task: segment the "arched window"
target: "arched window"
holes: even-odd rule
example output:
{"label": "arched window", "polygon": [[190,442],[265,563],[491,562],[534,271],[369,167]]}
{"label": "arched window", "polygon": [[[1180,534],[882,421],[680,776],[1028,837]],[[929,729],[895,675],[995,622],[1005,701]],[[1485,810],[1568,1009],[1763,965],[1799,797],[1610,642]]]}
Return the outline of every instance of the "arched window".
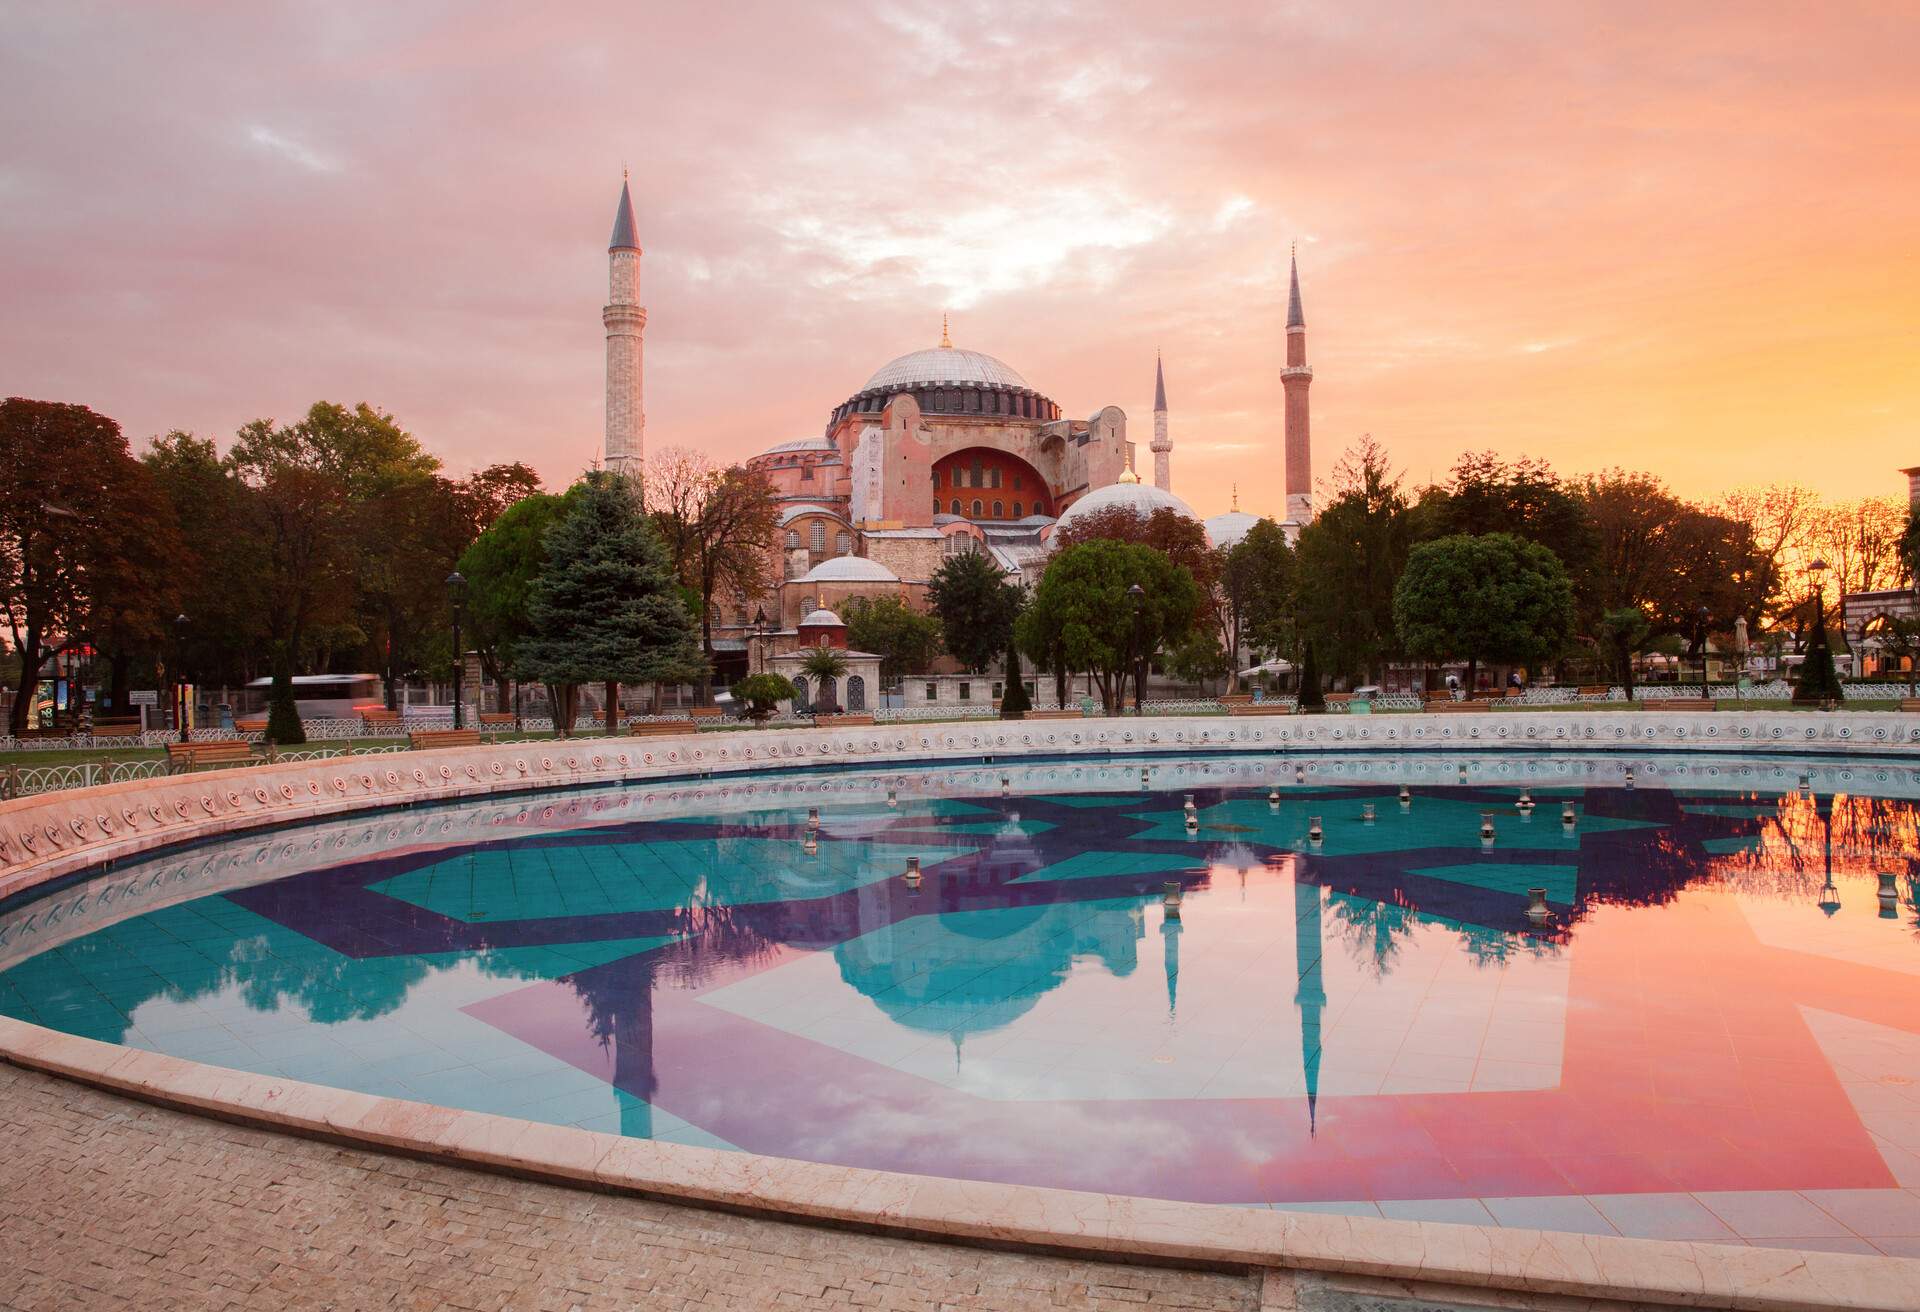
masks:
{"label": "arched window", "polygon": [[800,535],[798,530],[789,529],[786,534],[786,547],[789,549],[796,549],[802,546]]}
{"label": "arched window", "polygon": [[993,516],[996,520],[1004,518],[1004,503],[997,500],[993,502]]}
{"label": "arched window", "polygon": [[865,682],[863,676],[853,675],[848,678],[846,684],[847,710],[853,712],[865,711],[866,707]]}
{"label": "arched window", "polygon": [[801,612],[803,617],[816,609],[814,597],[810,595],[802,596],[801,605]]}
{"label": "arched window", "polygon": [[825,520],[814,520],[811,525],[811,549],[817,553],[824,553],[826,546],[826,536],[827,530]]}
{"label": "arched window", "polygon": [[1000,468],[996,466],[990,472],[990,487],[997,490],[1001,487],[1002,472]]}
{"label": "arched window", "polygon": [[836,535],[836,554],[844,556],[850,552],[850,538],[848,532],[842,531]]}
{"label": "arched window", "polygon": [[1019,500],[1015,500],[1012,504],[1012,517],[1017,520],[1023,518],[1022,511],[1022,504]]}
{"label": "arched window", "polygon": [[983,518],[983,503],[979,498],[972,501],[972,518]]}
{"label": "arched window", "polygon": [[810,706],[808,694],[808,686],[805,678],[801,676],[794,676],[791,680],[796,692],[794,700],[794,709],[805,712]]}
{"label": "arched window", "polygon": [[962,508],[960,498],[953,498],[951,502],[951,508],[950,513],[957,516],[962,514]]}

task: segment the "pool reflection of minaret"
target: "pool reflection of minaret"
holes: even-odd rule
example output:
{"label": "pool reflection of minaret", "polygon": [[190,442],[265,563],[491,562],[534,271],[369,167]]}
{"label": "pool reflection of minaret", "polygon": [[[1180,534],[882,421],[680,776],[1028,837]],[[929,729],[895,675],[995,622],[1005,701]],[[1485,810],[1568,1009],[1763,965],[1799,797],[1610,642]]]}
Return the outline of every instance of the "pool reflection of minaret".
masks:
{"label": "pool reflection of minaret", "polygon": [[1323,985],[1322,966],[1323,953],[1320,886],[1305,879],[1295,871],[1296,934],[1296,966],[1298,977],[1295,1001],[1300,1013],[1302,1061],[1311,1133],[1317,1129],[1317,1096],[1321,1059],[1321,1014],[1327,1000]]}
{"label": "pool reflection of minaret", "polygon": [[1182,921],[1178,916],[1168,915],[1164,913],[1161,930],[1163,938],[1163,950],[1169,1019],[1174,1019],[1177,1006],[1177,982],[1179,970],[1179,941],[1182,930]]}

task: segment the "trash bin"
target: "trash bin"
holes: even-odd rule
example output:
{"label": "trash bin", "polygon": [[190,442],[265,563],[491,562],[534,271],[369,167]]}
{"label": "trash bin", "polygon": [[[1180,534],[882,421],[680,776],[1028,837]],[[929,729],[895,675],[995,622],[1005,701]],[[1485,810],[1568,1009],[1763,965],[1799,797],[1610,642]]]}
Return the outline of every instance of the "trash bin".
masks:
{"label": "trash bin", "polygon": [[233,730],[236,726],[235,719],[231,705],[227,703],[218,703],[215,707],[218,728],[225,730]]}

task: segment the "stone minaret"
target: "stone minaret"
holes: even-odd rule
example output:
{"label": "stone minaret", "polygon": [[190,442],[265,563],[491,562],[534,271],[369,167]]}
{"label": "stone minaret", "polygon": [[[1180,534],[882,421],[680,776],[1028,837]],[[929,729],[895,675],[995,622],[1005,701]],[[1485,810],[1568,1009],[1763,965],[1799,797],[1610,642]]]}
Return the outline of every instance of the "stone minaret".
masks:
{"label": "stone minaret", "polygon": [[610,269],[609,303],[602,309],[606,334],[605,463],[609,471],[638,478],[644,456],[643,345],[646,311],[639,303],[640,250],[627,183],[624,179],[609,249]]}
{"label": "stone minaret", "polygon": [[1296,256],[1291,262],[1290,292],[1286,333],[1286,363],[1281,372],[1284,393],[1286,520],[1303,525],[1313,519],[1312,472],[1308,394],[1313,371],[1306,361],[1306,333],[1301,298]]}
{"label": "stone minaret", "polygon": [[1156,356],[1156,379],[1153,423],[1154,427],[1151,448],[1154,455],[1154,485],[1159,489],[1170,491],[1170,454],[1172,446],[1168,429],[1168,412],[1162,363]]}

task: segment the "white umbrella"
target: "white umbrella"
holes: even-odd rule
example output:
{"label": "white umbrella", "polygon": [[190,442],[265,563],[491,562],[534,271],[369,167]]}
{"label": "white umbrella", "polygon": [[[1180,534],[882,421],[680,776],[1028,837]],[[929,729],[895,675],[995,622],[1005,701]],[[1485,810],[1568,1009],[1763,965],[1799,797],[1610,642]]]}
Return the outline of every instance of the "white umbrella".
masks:
{"label": "white umbrella", "polygon": [[1293,672],[1295,668],[1291,663],[1279,658],[1275,658],[1245,670],[1239,671],[1239,676],[1243,678],[1263,674],[1280,674]]}

